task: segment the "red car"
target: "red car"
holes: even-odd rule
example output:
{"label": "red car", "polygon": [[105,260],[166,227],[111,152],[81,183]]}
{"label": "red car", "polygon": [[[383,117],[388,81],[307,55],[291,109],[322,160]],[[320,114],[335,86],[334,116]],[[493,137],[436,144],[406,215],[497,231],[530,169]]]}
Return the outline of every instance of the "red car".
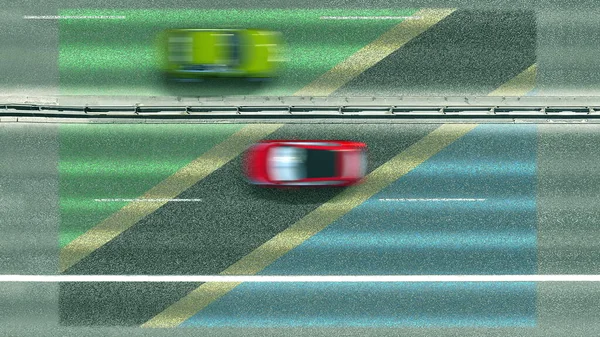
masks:
{"label": "red car", "polygon": [[348,141],[310,140],[293,141],[287,140],[273,140],[261,142],[252,146],[246,153],[244,166],[245,172],[250,182],[257,185],[274,186],[346,186],[358,183],[366,175],[366,153],[367,147],[364,143]]}

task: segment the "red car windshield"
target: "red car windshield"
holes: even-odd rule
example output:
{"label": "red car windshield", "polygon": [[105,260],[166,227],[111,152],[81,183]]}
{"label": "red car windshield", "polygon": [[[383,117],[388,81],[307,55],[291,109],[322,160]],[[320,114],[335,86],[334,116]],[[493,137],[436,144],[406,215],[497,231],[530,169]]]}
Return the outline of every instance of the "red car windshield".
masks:
{"label": "red car windshield", "polygon": [[337,153],[335,151],[325,150],[321,150],[308,149],[306,152],[306,158],[305,162],[307,175],[306,178],[330,178],[336,176],[336,157]]}
{"label": "red car windshield", "polygon": [[280,181],[295,181],[304,179],[327,178],[331,178],[336,176],[336,160],[337,152],[328,150],[306,149],[295,147],[284,146],[273,149],[270,153],[269,162],[269,173],[273,180]]}

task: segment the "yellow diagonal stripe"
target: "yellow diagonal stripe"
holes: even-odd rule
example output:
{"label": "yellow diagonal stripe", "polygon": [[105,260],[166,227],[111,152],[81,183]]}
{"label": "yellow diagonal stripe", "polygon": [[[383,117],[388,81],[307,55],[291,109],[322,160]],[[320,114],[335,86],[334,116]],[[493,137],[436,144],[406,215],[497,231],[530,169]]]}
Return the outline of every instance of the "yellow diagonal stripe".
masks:
{"label": "yellow diagonal stripe", "polygon": [[[473,129],[477,124],[446,124],[433,131],[428,135],[369,174],[361,185],[350,187],[316,209],[312,212],[253,251],[225,270],[220,274],[231,275],[249,275],[256,274],[282,256],[322,230],[327,226],[383,189]],[[211,303],[236,287],[239,283],[229,283],[213,282],[203,284],[190,293],[144,324],[143,327],[176,327]]]}
{"label": "yellow diagonal stripe", "polygon": [[[209,150],[199,157],[145,193],[140,199],[170,199],[174,198],[237,156],[245,150],[253,143],[262,139],[279,128],[282,124],[251,124],[246,126]],[[64,271],[96,250],[165,204],[167,201],[145,202],[134,202],[128,204],[123,208],[77,238],[61,249],[60,254],[60,271]]]}
{"label": "yellow diagonal stripe", "polygon": [[529,92],[534,89],[537,72],[537,65],[533,64],[525,70],[489,94],[489,96],[524,96]]}
{"label": "yellow diagonal stripe", "polygon": [[408,42],[428,29],[455,11],[455,9],[421,9],[413,15],[421,19],[403,21],[385,33],[368,45],[364,47],[299,91],[296,95],[305,96],[328,96],[341,87],[404,45]]}
{"label": "yellow diagonal stripe", "polygon": [[[424,31],[448,15],[455,10],[424,9],[414,14],[421,19],[404,21],[390,30],[312,83],[294,93],[294,97],[313,94],[318,95],[328,95],[344,84]],[[251,143],[278,129],[281,125],[274,126],[270,131],[260,126],[250,126],[243,129],[153,188],[141,197],[141,199],[168,199],[173,198],[232,159]],[[150,202],[132,202],[61,249],[60,256],[60,271],[63,272],[132,226],[146,216],[155,211],[166,203],[162,201]],[[259,130],[266,131],[260,136],[252,139],[252,133]],[[339,78],[348,78],[340,83]],[[331,76],[338,78],[337,83]],[[245,145],[237,147],[240,143]],[[323,83],[327,84],[324,88]]]}

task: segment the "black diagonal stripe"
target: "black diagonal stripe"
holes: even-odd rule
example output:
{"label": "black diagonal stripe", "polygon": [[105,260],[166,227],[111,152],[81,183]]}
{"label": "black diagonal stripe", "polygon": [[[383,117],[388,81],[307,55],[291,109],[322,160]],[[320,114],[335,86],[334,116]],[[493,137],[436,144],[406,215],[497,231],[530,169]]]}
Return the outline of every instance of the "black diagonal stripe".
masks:
{"label": "black diagonal stripe", "polygon": [[165,309],[175,301],[199,286],[202,283],[120,283],[90,282],[74,283],[61,283],[59,287],[59,315],[61,325],[72,326],[124,326],[141,325],[149,319]]}
{"label": "black diagonal stripe", "polygon": [[488,11],[458,10],[453,13],[370,68],[335,92],[334,96],[371,95],[379,96],[426,95],[486,95],[536,62],[536,20],[534,11]]}
{"label": "black diagonal stripe", "polygon": [[[257,188],[248,184],[243,177],[240,168],[241,159],[238,157],[183,193],[177,198],[203,198],[203,203],[170,202],[68,270],[67,274],[217,274],[339,193],[339,189],[283,190],[272,190]],[[61,315],[63,324],[74,325],[84,322],[89,325],[97,324],[136,325],[143,323],[161,311],[164,306],[154,305],[155,287],[144,284],[135,284],[136,300],[123,300],[122,295],[132,286],[112,283],[103,285],[61,284]],[[366,142],[369,147],[369,171],[383,164],[440,125],[352,125],[348,124],[328,125],[290,125],[283,127],[271,135],[269,139],[349,139]],[[181,298],[187,290],[187,286],[173,286],[173,291],[168,294],[161,293],[161,303],[171,304]],[[102,289],[103,297],[67,295],[73,292],[81,293],[88,286],[93,293]],[[125,317],[113,312],[128,313]],[[72,316],[70,310],[78,310]]]}

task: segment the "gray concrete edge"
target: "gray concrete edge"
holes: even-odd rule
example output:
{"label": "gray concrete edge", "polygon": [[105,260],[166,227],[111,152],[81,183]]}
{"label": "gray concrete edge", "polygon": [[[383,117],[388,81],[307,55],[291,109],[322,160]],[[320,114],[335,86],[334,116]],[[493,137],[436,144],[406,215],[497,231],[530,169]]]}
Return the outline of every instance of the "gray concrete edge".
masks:
{"label": "gray concrete edge", "polygon": [[329,96],[321,97],[293,96],[231,96],[197,97],[157,96],[96,96],[74,95],[50,96],[0,96],[0,105],[13,104],[68,105],[151,106],[249,106],[256,105],[265,106],[300,105],[317,106],[321,105],[330,106],[374,105],[383,106],[454,106],[551,106],[556,105],[563,106],[567,105],[578,106],[600,106],[600,96],[524,96],[520,97],[498,96],[422,97],[417,96],[395,97],[333,97]]}
{"label": "gray concrete edge", "polygon": [[251,124],[255,123],[316,124],[397,124],[405,123],[408,124],[421,124],[425,123],[442,124],[473,124],[496,124],[500,123],[505,124],[558,124],[562,123],[577,124],[600,124],[600,119],[553,119],[547,118],[543,119],[539,118],[535,119],[517,118],[486,119],[476,118],[455,118],[451,119],[437,118],[383,119],[366,119],[358,117],[349,119],[336,118],[330,119],[313,118],[307,119],[289,119],[281,118],[277,119],[267,118],[215,118],[209,119],[200,117],[196,119],[156,119],[134,118],[69,118],[47,117],[0,117],[0,123],[50,123],[73,124],[219,124],[228,123]]}

